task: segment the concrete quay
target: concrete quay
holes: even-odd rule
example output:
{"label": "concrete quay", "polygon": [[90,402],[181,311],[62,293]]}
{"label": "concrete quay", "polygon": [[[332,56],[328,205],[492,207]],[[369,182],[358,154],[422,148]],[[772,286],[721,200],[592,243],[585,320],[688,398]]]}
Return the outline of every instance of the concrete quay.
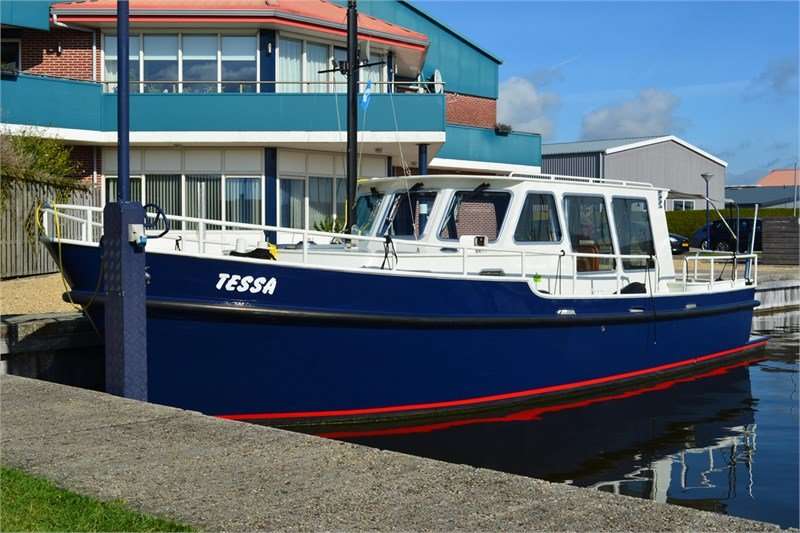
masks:
{"label": "concrete quay", "polygon": [[146,513],[167,517],[208,530],[478,530],[631,531],[774,531],[777,526],[702,511],[391,452],[276,429],[208,417],[198,413],[124,399],[88,390],[3,374],[0,378],[0,446],[2,463],[49,479],[65,488],[105,500],[117,498]]}

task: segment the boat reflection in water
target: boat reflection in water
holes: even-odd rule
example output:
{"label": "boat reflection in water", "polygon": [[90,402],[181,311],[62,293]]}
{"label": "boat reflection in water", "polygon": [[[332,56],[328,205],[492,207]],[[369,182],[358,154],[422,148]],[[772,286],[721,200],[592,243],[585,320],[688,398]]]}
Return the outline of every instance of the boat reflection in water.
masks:
{"label": "boat reflection in water", "polygon": [[[323,436],[416,455],[485,468],[718,512],[780,523],[787,526],[797,526],[797,506],[780,496],[776,505],[757,501],[753,487],[766,480],[758,479],[758,403],[751,392],[751,360],[706,373],[644,388],[566,404],[487,414],[477,418],[441,421],[409,427],[356,427],[310,431]],[[786,497],[791,502],[795,486]]]}

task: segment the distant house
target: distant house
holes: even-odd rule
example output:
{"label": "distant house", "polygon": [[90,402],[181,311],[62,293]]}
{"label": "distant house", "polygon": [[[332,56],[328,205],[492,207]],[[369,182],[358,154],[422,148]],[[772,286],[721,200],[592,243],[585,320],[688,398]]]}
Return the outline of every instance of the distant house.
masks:
{"label": "distant house", "polygon": [[799,175],[797,175],[797,169],[776,169],[771,171],[757,182],[757,185],[762,187],[771,186],[795,186],[798,182]]}
{"label": "distant house", "polygon": [[[796,190],[798,183],[796,179],[794,169],[777,169],[771,171],[754,185],[734,186],[726,187],[726,198],[733,200],[742,207],[752,207],[757,204],[761,207],[788,208],[794,207],[796,201],[800,201],[800,195]],[[800,180],[800,173],[796,176]]]}
{"label": "distant house", "polygon": [[687,210],[700,209],[705,195],[705,183],[701,177],[704,172],[714,176],[710,183],[709,197],[720,205],[724,199],[727,162],[673,135],[662,136],[599,140],[546,144],[542,145],[542,169],[544,173],[614,179],[645,181],[671,190],[666,207],[671,210]]}

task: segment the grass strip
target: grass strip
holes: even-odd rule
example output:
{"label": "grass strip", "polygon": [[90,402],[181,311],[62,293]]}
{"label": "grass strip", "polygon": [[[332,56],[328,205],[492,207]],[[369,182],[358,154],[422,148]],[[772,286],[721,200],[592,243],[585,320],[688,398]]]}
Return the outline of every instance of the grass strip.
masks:
{"label": "grass strip", "polygon": [[59,488],[47,480],[30,475],[18,469],[0,467],[0,531],[129,531],[133,532],[158,531],[193,531],[189,526],[150,516],[128,509],[123,503],[116,501],[108,502],[100,501]]}

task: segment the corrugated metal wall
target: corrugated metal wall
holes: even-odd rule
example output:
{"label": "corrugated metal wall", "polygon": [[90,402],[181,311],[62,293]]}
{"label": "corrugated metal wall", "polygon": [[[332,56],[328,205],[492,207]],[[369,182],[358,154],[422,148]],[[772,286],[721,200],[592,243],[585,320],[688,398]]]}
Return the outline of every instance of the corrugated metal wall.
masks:
{"label": "corrugated metal wall", "polygon": [[[27,227],[33,224],[32,212],[40,200],[54,202],[56,198],[55,190],[49,186],[34,184],[26,184],[15,188],[0,212],[0,278],[5,278],[57,272],[57,267],[42,243],[35,238],[34,229]],[[84,205],[99,205],[99,191],[75,192],[65,203]],[[66,237],[78,237],[80,233],[80,223],[72,221],[63,220],[61,224],[62,234]]]}
{"label": "corrugated metal wall", "polygon": [[597,178],[601,177],[601,153],[580,153],[578,154],[555,154],[542,156],[542,172],[546,174],[558,174],[570,176],[595,177]]}
{"label": "corrugated metal wall", "polygon": [[705,194],[705,182],[700,178],[701,173],[708,172],[714,175],[710,183],[710,198],[716,202],[723,202],[726,173],[725,167],[675,142],[669,141],[606,155],[604,162],[605,177],[611,179],[625,179],[649,182],[657,186],[689,194]]}

